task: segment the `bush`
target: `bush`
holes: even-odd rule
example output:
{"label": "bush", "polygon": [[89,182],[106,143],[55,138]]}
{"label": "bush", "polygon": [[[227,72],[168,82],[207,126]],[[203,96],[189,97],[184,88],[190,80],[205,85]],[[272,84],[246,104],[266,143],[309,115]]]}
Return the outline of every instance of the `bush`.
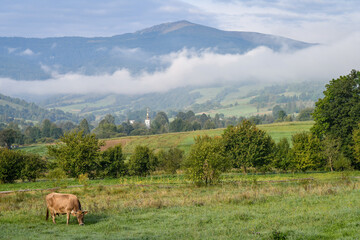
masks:
{"label": "bush", "polygon": [[274,141],[271,138],[266,132],[257,128],[254,124],[247,120],[244,120],[242,123],[236,126],[230,126],[224,131],[223,136],[226,151],[230,156],[233,160],[234,167],[240,168],[242,167],[246,173],[248,168],[253,167],[257,168],[257,169],[266,167],[270,163],[273,156],[273,149],[275,145]]}
{"label": "bush", "polygon": [[157,166],[157,158],[149,148],[145,146],[141,146],[137,145],[134,152],[131,156],[129,162],[129,174],[134,175],[143,176],[147,176],[150,172],[155,170]]}
{"label": "bush", "polygon": [[33,154],[23,153],[23,152],[5,149],[0,149],[0,182],[5,183],[11,183],[20,178],[23,180],[35,181],[43,172],[46,168],[46,163],[39,155]]}
{"label": "bush", "polygon": [[88,173],[90,178],[94,178],[99,167],[98,162],[98,158],[100,154],[100,147],[104,144],[98,140],[94,134],[84,135],[82,131],[78,132],[72,131],[74,132],[66,133],[64,135],[56,145],[48,146],[50,156],[54,156],[57,160],[59,166],[68,174],[72,177],[77,177],[81,174]]}
{"label": "bush", "polygon": [[126,174],[127,170],[126,166],[124,162],[124,156],[122,152],[122,148],[121,145],[117,145],[117,146],[109,148],[103,152],[102,151],[101,157],[99,161],[100,169],[99,173],[96,175],[101,176],[114,177],[114,178],[122,176]]}
{"label": "bush", "polygon": [[186,172],[190,180],[192,180],[196,185],[205,184],[211,184],[217,182],[221,174],[221,173],[225,171],[231,167],[231,163],[227,157],[226,158],[225,150],[222,138],[218,137],[212,138],[208,136],[199,136],[195,138],[195,144],[191,146],[189,154],[184,165],[186,169]]}
{"label": "bush", "polygon": [[23,165],[24,161],[24,157],[23,156],[20,152],[10,150],[3,148],[1,149],[0,150],[0,182],[3,183],[11,183],[13,182],[21,176],[21,172]]}
{"label": "bush", "polygon": [[322,145],[319,138],[312,134],[307,132],[303,132],[301,133],[297,133],[292,136],[292,140],[293,146],[291,150],[291,154],[293,163],[296,170],[304,171],[311,170],[315,170],[323,168],[326,164],[326,160],[323,154],[322,149]]}
{"label": "bush", "polygon": [[287,138],[282,138],[276,145],[275,150],[275,154],[273,162],[273,167],[280,170],[286,171],[290,169],[291,169],[291,163],[290,148],[290,144]]}
{"label": "bush", "polygon": [[21,179],[24,181],[26,179],[29,181],[35,181],[36,179],[37,178],[41,176],[46,168],[46,161],[36,154],[24,154],[23,156],[24,160],[23,169],[22,167],[21,174]]}
{"label": "bush", "polygon": [[181,164],[183,160],[184,151],[177,148],[172,148],[167,151],[161,150],[160,150],[157,155],[158,160],[159,164],[159,170],[163,170],[167,173],[170,173],[175,174],[177,170],[181,167]]}

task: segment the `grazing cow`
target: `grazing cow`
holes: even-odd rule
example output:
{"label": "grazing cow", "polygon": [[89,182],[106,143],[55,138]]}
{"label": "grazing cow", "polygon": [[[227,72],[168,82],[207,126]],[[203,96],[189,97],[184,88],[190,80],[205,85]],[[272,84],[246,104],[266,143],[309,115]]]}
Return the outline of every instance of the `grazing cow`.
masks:
{"label": "grazing cow", "polygon": [[84,225],[84,220],[83,222],[84,216],[89,212],[81,210],[81,206],[80,202],[76,196],[72,194],[51,193],[46,196],[47,211],[46,216],[46,220],[48,220],[49,214],[49,210],[52,217],[53,222],[55,225],[55,216],[61,214],[67,214],[67,224],[69,224],[70,214],[77,217],[77,219],[79,223],[79,225]]}

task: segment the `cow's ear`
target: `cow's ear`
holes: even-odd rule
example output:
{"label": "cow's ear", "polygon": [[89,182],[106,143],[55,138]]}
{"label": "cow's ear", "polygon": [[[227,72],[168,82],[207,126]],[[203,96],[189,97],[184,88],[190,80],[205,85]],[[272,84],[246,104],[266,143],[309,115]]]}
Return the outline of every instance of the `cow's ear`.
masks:
{"label": "cow's ear", "polygon": [[87,210],[82,212],[84,213],[83,214],[85,215],[89,212]]}
{"label": "cow's ear", "polygon": [[72,209],[71,214],[74,216],[76,216],[76,212],[73,210]]}

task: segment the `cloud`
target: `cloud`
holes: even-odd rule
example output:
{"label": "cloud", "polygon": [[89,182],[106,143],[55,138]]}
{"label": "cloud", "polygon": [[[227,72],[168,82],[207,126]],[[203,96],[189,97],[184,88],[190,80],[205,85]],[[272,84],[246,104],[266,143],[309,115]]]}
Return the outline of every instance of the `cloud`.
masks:
{"label": "cloud", "polygon": [[310,42],[329,43],[334,42],[355,31],[359,31],[360,27],[360,14],[359,16],[360,6],[357,0],[341,1],[334,0],[322,1],[298,0],[300,1],[286,0],[276,0],[270,1],[260,0],[248,1],[240,0],[224,1],[216,0],[212,1],[204,0],[183,0],[202,10],[204,14],[211,16],[216,19],[217,27],[224,30],[247,31],[253,31],[284,36],[296,39]]}
{"label": "cloud", "polygon": [[126,69],[120,69],[112,74],[88,76],[78,73],[54,74],[52,79],[44,81],[18,81],[2,78],[0,80],[0,92],[10,95],[29,94],[78,94],[101,93],[136,94],[155,92],[162,92],[179,87],[190,86],[206,86],[212,84],[231,84],[251,81],[268,82],[319,80],[330,80],[349,73],[353,69],[359,69],[360,57],[358,43],[360,39],[360,34],[356,33],[336,43],[316,46],[293,53],[278,53],[264,47],[260,47],[245,54],[227,55],[218,54],[208,51],[197,53],[186,49],[180,52],[164,56],[165,61],[170,61],[169,67],[164,70],[151,73],[145,71],[134,76]]}
{"label": "cloud", "polygon": [[31,49],[27,49],[22,52],[18,54],[20,55],[25,56],[31,56],[35,54]]}

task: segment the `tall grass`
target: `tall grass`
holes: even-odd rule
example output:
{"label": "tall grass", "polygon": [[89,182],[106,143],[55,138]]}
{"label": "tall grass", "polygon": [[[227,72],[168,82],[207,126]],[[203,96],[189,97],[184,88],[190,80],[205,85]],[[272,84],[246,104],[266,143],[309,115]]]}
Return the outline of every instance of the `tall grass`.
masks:
{"label": "tall grass", "polygon": [[[94,239],[240,239],[273,239],[282,235],[287,239],[355,239],[359,237],[360,211],[358,207],[360,203],[360,183],[356,174],[315,173],[317,174],[281,175],[274,176],[254,175],[223,181],[217,185],[206,187],[196,187],[172,176],[168,177],[169,184],[164,183],[166,178],[125,178],[118,181],[116,186],[90,183],[86,190],[82,188],[65,188],[60,192],[77,194],[84,209],[91,211],[85,218],[85,227],[78,226],[76,219],[72,216],[70,225],[66,227],[66,216],[57,216],[57,225],[45,220],[45,203],[44,198],[48,191],[40,191],[2,195],[0,199],[0,239],[43,239],[47,238],[66,239],[77,239],[81,238]],[[302,175],[307,177],[301,180]]]}

